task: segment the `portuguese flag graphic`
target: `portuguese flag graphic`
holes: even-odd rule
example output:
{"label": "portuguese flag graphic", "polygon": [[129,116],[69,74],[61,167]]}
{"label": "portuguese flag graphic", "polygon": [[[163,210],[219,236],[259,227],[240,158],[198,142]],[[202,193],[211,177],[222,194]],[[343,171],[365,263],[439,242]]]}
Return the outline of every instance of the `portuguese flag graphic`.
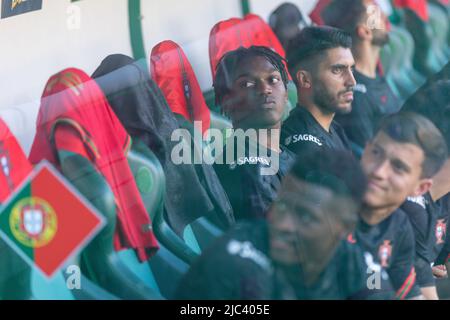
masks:
{"label": "portuguese flag graphic", "polygon": [[90,239],[100,230],[104,223],[102,216],[61,176],[48,163],[44,162],[38,166],[17,191],[13,194],[2,208],[0,215],[0,234],[12,248],[30,264],[43,272],[45,276],[50,277],[63,266],[65,262],[85,246]]}

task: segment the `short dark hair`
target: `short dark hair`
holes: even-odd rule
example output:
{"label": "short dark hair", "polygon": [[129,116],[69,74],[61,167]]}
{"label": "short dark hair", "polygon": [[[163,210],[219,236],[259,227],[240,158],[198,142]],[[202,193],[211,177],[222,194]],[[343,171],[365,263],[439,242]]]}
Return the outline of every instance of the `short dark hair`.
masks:
{"label": "short dark hair", "polygon": [[447,147],[450,148],[450,80],[441,80],[419,89],[411,98],[409,98],[403,107],[402,110],[419,113],[429,119],[442,133],[447,144]]}
{"label": "short dark hair", "polygon": [[358,206],[361,204],[367,187],[367,179],[358,160],[349,152],[345,151],[339,151],[324,149],[319,151],[317,150],[304,152],[296,161],[289,173],[296,178],[329,189],[338,196],[342,196],[352,198]]}
{"label": "short dark hair", "polygon": [[423,116],[413,112],[407,112],[403,111],[401,112],[384,118],[379,127],[378,132],[385,132],[392,140],[402,143],[409,143],[417,146],[424,151],[424,161],[422,165],[422,177],[430,178],[438,172],[448,157],[448,152],[447,145],[441,133],[432,122]]}
{"label": "short dark hair", "polygon": [[342,29],[348,33],[354,37],[356,28],[361,21],[362,18],[366,16],[367,9],[364,3],[364,0],[334,0],[325,8],[321,15],[322,18],[325,24],[333,27]]}
{"label": "short dark hair", "polygon": [[342,30],[336,28],[325,26],[305,27],[289,44],[287,55],[288,65],[289,71],[293,78],[297,86],[296,74],[301,63],[303,63],[308,60],[310,67],[314,67],[318,62],[313,60],[323,54],[328,50],[340,47],[350,49],[352,46],[352,40],[351,36]]}
{"label": "short dark hair", "polygon": [[213,81],[213,85],[215,93],[215,97],[216,105],[221,105],[223,97],[231,90],[234,72],[241,62],[249,58],[252,58],[258,56],[266,58],[274,67],[278,71],[280,72],[282,80],[286,89],[289,80],[287,71],[284,64],[285,59],[268,47],[260,46],[252,46],[248,48],[241,47],[235,50],[230,51],[223,55],[216,68],[216,75]]}

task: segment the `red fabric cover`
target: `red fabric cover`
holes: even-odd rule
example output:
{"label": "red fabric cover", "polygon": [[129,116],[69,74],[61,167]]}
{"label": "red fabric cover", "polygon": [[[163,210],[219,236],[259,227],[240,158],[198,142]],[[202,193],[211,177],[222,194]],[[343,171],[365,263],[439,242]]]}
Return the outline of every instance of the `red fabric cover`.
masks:
{"label": "red fabric cover", "polygon": [[236,49],[240,47],[247,47],[251,46],[252,40],[251,36],[247,32],[247,28],[243,27],[244,19],[236,18],[232,18],[227,20],[221,21],[214,25],[210,32],[209,41],[209,50],[210,64],[213,80],[215,76],[216,67],[223,55],[228,52]]}
{"label": "red fabric cover", "polygon": [[319,0],[316,5],[314,9],[312,11],[309,16],[312,21],[313,22],[318,25],[324,25],[324,22],[321,16],[322,11],[334,0]]}
{"label": "red fabric cover", "polygon": [[[247,14],[244,19],[246,22],[245,27],[248,31],[251,37],[252,41],[251,45],[264,46],[269,47],[280,55],[284,58],[286,58],[286,54],[284,49],[279,40],[271,28],[260,16],[253,14]],[[284,62],[286,70],[287,72],[288,68],[286,62]],[[293,80],[290,76],[288,71],[289,80]]]}
{"label": "red fabric cover", "polygon": [[32,167],[22,149],[4,121],[0,119],[0,203],[3,203],[8,197],[28,175],[32,171]]}
{"label": "red fabric cover", "polygon": [[427,2],[426,0],[394,0],[393,3],[394,7],[399,8],[408,8],[415,12],[423,21],[428,21],[429,19],[428,13]]}
{"label": "red fabric cover", "polygon": [[253,14],[247,14],[245,17],[245,26],[250,32],[251,37],[252,41],[252,45],[262,46],[266,46],[272,49],[285,59],[286,55],[285,51],[277,37],[271,28],[260,16]]}
{"label": "red fabric cover", "polygon": [[210,65],[213,79],[214,79],[217,65],[224,54],[228,52],[236,49],[242,46],[247,48],[253,45],[270,47],[272,49],[285,59],[286,55],[285,51],[280,42],[268,24],[260,17],[254,14],[247,14],[244,19],[234,18],[218,22],[212,29],[210,33],[209,44]]}
{"label": "red fabric cover", "polygon": [[[135,249],[140,261],[148,260],[158,249],[158,243],[150,227],[151,222],[143,203],[127,160],[127,153],[131,144],[130,138],[110,107],[105,97],[95,81],[80,70],[71,68],[62,71],[51,77],[45,87],[37,120],[37,130],[30,155],[30,161],[35,164],[44,159],[59,167],[55,152],[57,148],[62,149],[79,154],[89,159],[106,180],[115,195],[117,207],[117,224],[114,239],[114,246],[116,250],[131,248]],[[55,146],[51,142],[51,133],[56,122],[65,124],[57,127],[55,134]]]}
{"label": "red fabric cover", "polygon": [[156,45],[151,52],[150,64],[151,68],[151,75],[153,79],[162,91],[173,113],[180,114],[191,122],[198,121],[202,121],[202,134],[210,127],[210,111],[204,99],[203,94],[196,76],[190,63],[180,46],[173,41],[167,40]]}

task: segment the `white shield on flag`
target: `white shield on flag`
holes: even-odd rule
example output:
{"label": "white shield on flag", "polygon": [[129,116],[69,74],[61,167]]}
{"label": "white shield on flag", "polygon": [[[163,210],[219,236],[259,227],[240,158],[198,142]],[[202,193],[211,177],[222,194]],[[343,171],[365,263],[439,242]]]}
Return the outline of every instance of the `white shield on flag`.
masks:
{"label": "white shield on flag", "polygon": [[23,215],[23,223],[25,231],[31,236],[35,236],[39,235],[42,231],[44,227],[44,221],[43,212],[39,209],[35,208],[33,209],[25,209]]}

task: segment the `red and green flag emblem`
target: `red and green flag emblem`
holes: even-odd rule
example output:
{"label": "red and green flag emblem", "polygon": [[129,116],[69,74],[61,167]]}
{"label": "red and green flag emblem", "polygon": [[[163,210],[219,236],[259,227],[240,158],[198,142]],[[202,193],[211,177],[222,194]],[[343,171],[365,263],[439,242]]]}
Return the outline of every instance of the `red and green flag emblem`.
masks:
{"label": "red and green flag emblem", "polygon": [[34,170],[3,206],[0,215],[0,234],[11,247],[31,265],[37,267],[46,277],[50,277],[63,266],[66,261],[81,250],[104,225],[104,219],[88,201],[78,192],[48,163],[44,162],[38,166]]}

